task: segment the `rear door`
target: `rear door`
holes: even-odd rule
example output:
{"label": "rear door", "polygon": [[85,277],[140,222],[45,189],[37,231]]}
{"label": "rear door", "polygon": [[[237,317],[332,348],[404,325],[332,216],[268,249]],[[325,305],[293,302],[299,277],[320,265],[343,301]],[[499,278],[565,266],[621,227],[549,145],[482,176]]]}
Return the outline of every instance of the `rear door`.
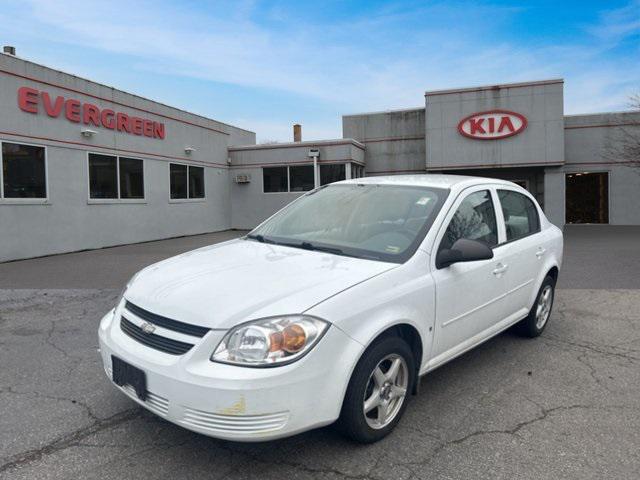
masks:
{"label": "rear door", "polygon": [[490,188],[485,185],[466,189],[458,198],[448,213],[436,238],[432,255],[432,273],[436,287],[436,328],[431,366],[434,367],[467,348],[481,337],[483,332],[504,318],[507,314],[503,300],[506,284],[507,267],[502,251],[494,249],[494,259],[459,263],[440,269],[435,268],[435,257],[438,250],[450,247],[457,239],[464,238],[480,241],[493,248],[497,246],[500,240],[496,212],[497,208],[497,198]]}
{"label": "rear door", "polygon": [[540,227],[540,220],[537,207],[532,198],[518,189],[506,186],[497,188],[497,194],[500,204],[500,211],[498,216],[504,228],[505,240],[498,248],[503,251],[505,261],[509,266],[509,274],[505,276],[507,292],[506,305],[510,315],[519,316],[525,316],[531,306],[530,302],[536,288],[536,281],[539,277],[546,251]]}

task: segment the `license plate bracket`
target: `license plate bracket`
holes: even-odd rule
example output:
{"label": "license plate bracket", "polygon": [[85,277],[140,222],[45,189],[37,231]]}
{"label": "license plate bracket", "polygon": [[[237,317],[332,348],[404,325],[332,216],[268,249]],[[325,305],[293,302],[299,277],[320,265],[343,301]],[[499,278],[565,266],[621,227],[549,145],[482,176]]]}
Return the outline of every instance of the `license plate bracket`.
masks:
{"label": "license plate bracket", "polygon": [[123,387],[126,385],[130,385],[135,391],[137,396],[141,401],[145,401],[147,396],[146,381],[146,375],[144,371],[131,365],[117,357],[112,355],[112,379],[115,384]]}

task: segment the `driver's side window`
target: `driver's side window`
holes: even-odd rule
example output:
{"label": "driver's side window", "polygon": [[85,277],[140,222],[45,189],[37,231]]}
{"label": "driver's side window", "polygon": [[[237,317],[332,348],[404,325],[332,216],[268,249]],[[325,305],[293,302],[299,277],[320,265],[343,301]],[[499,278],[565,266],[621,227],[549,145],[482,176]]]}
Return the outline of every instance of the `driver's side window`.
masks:
{"label": "driver's side window", "polygon": [[439,250],[448,249],[459,239],[467,239],[480,241],[486,244],[490,247],[497,245],[498,241],[498,236],[497,225],[494,207],[490,191],[484,190],[469,194],[462,202],[459,206],[450,222],[439,246]]}

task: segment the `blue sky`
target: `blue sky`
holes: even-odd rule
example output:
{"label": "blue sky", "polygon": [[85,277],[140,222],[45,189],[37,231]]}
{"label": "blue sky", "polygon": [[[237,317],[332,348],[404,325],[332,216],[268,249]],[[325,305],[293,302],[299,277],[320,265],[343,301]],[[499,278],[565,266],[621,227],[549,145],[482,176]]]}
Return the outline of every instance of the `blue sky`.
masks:
{"label": "blue sky", "polygon": [[569,114],[627,109],[628,96],[640,91],[640,0],[624,1],[397,1],[314,1],[171,1],[4,0],[0,15],[0,42],[17,46],[19,56],[184,109],[256,131],[259,141],[289,141],[292,123],[302,123],[304,139],[341,138],[341,114],[422,106],[424,90],[561,77],[565,79],[565,112]]}

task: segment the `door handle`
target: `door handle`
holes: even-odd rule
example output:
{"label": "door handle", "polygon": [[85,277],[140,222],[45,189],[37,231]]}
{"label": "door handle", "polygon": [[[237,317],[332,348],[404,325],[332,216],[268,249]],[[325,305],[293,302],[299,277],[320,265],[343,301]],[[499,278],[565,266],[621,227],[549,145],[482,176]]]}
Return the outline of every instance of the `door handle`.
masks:
{"label": "door handle", "polygon": [[536,256],[539,260],[545,254],[546,250],[545,248],[541,247],[540,246],[536,253]]}
{"label": "door handle", "polygon": [[492,273],[497,276],[501,275],[503,273],[508,269],[508,265],[500,263],[499,263],[493,271]]}

